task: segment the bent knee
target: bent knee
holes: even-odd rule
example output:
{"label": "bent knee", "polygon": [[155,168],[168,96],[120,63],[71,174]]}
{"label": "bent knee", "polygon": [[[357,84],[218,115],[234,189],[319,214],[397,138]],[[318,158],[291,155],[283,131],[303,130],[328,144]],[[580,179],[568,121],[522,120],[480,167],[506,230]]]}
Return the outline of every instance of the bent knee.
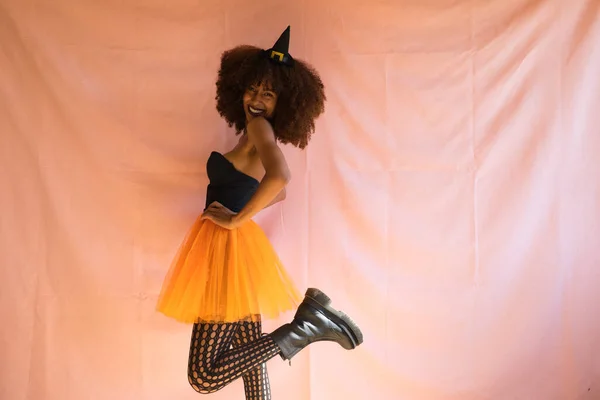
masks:
{"label": "bent knee", "polygon": [[188,381],[189,383],[195,391],[201,394],[208,394],[213,393],[223,388],[225,386],[218,381],[207,378],[200,377],[195,371],[193,374],[188,374]]}

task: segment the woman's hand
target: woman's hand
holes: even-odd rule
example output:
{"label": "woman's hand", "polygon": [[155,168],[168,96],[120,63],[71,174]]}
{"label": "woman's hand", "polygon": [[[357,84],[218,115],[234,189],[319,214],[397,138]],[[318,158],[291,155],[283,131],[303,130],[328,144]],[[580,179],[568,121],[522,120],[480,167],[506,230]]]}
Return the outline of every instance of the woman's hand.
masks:
{"label": "woman's hand", "polygon": [[210,204],[201,216],[201,220],[208,219],[214,223],[226,229],[235,229],[240,225],[236,217],[238,214],[230,210],[219,202],[215,201]]}

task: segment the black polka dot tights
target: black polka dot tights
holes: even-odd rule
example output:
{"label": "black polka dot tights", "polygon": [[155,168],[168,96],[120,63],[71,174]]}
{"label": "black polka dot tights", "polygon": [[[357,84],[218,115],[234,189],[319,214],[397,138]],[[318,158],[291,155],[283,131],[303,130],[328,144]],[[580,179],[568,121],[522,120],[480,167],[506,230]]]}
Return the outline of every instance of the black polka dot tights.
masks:
{"label": "black polka dot tights", "polygon": [[260,322],[241,321],[237,323],[207,324],[194,324],[192,333],[188,365],[188,381],[198,393],[207,394],[218,391],[236,379],[243,377],[246,400],[271,400],[271,395],[266,366],[266,361],[279,354],[280,349],[270,337],[262,335]]}

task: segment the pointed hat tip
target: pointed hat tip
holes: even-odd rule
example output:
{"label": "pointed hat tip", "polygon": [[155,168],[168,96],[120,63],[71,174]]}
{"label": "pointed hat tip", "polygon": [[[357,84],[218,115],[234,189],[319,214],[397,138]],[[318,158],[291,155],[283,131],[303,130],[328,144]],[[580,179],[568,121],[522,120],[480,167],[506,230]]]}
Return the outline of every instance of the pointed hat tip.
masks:
{"label": "pointed hat tip", "polygon": [[290,31],[291,28],[289,24],[287,27],[281,34],[271,49],[267,50],[266,52],[271,59],[277,62],[291,66],[295,63],[292,57],[289,53]]}

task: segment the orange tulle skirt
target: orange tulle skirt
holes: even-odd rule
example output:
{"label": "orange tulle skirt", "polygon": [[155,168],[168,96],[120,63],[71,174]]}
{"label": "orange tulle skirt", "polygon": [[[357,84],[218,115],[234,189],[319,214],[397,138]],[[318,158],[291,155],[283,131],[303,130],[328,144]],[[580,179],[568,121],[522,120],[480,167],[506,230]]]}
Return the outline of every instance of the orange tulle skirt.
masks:
{"label": "orange tulle skirt", "polygon": [[230,230],[218,226],[211,221],[198,218],[190,229],[180,247],[165,278],[157,304],[158,311],[181,322],[187,323],[206,322],[218,323],[269,318],[275,318],[282,313],[296,308],[301,301],[301,297],[265,234],[256,222],[250,221],[238,228]]}

